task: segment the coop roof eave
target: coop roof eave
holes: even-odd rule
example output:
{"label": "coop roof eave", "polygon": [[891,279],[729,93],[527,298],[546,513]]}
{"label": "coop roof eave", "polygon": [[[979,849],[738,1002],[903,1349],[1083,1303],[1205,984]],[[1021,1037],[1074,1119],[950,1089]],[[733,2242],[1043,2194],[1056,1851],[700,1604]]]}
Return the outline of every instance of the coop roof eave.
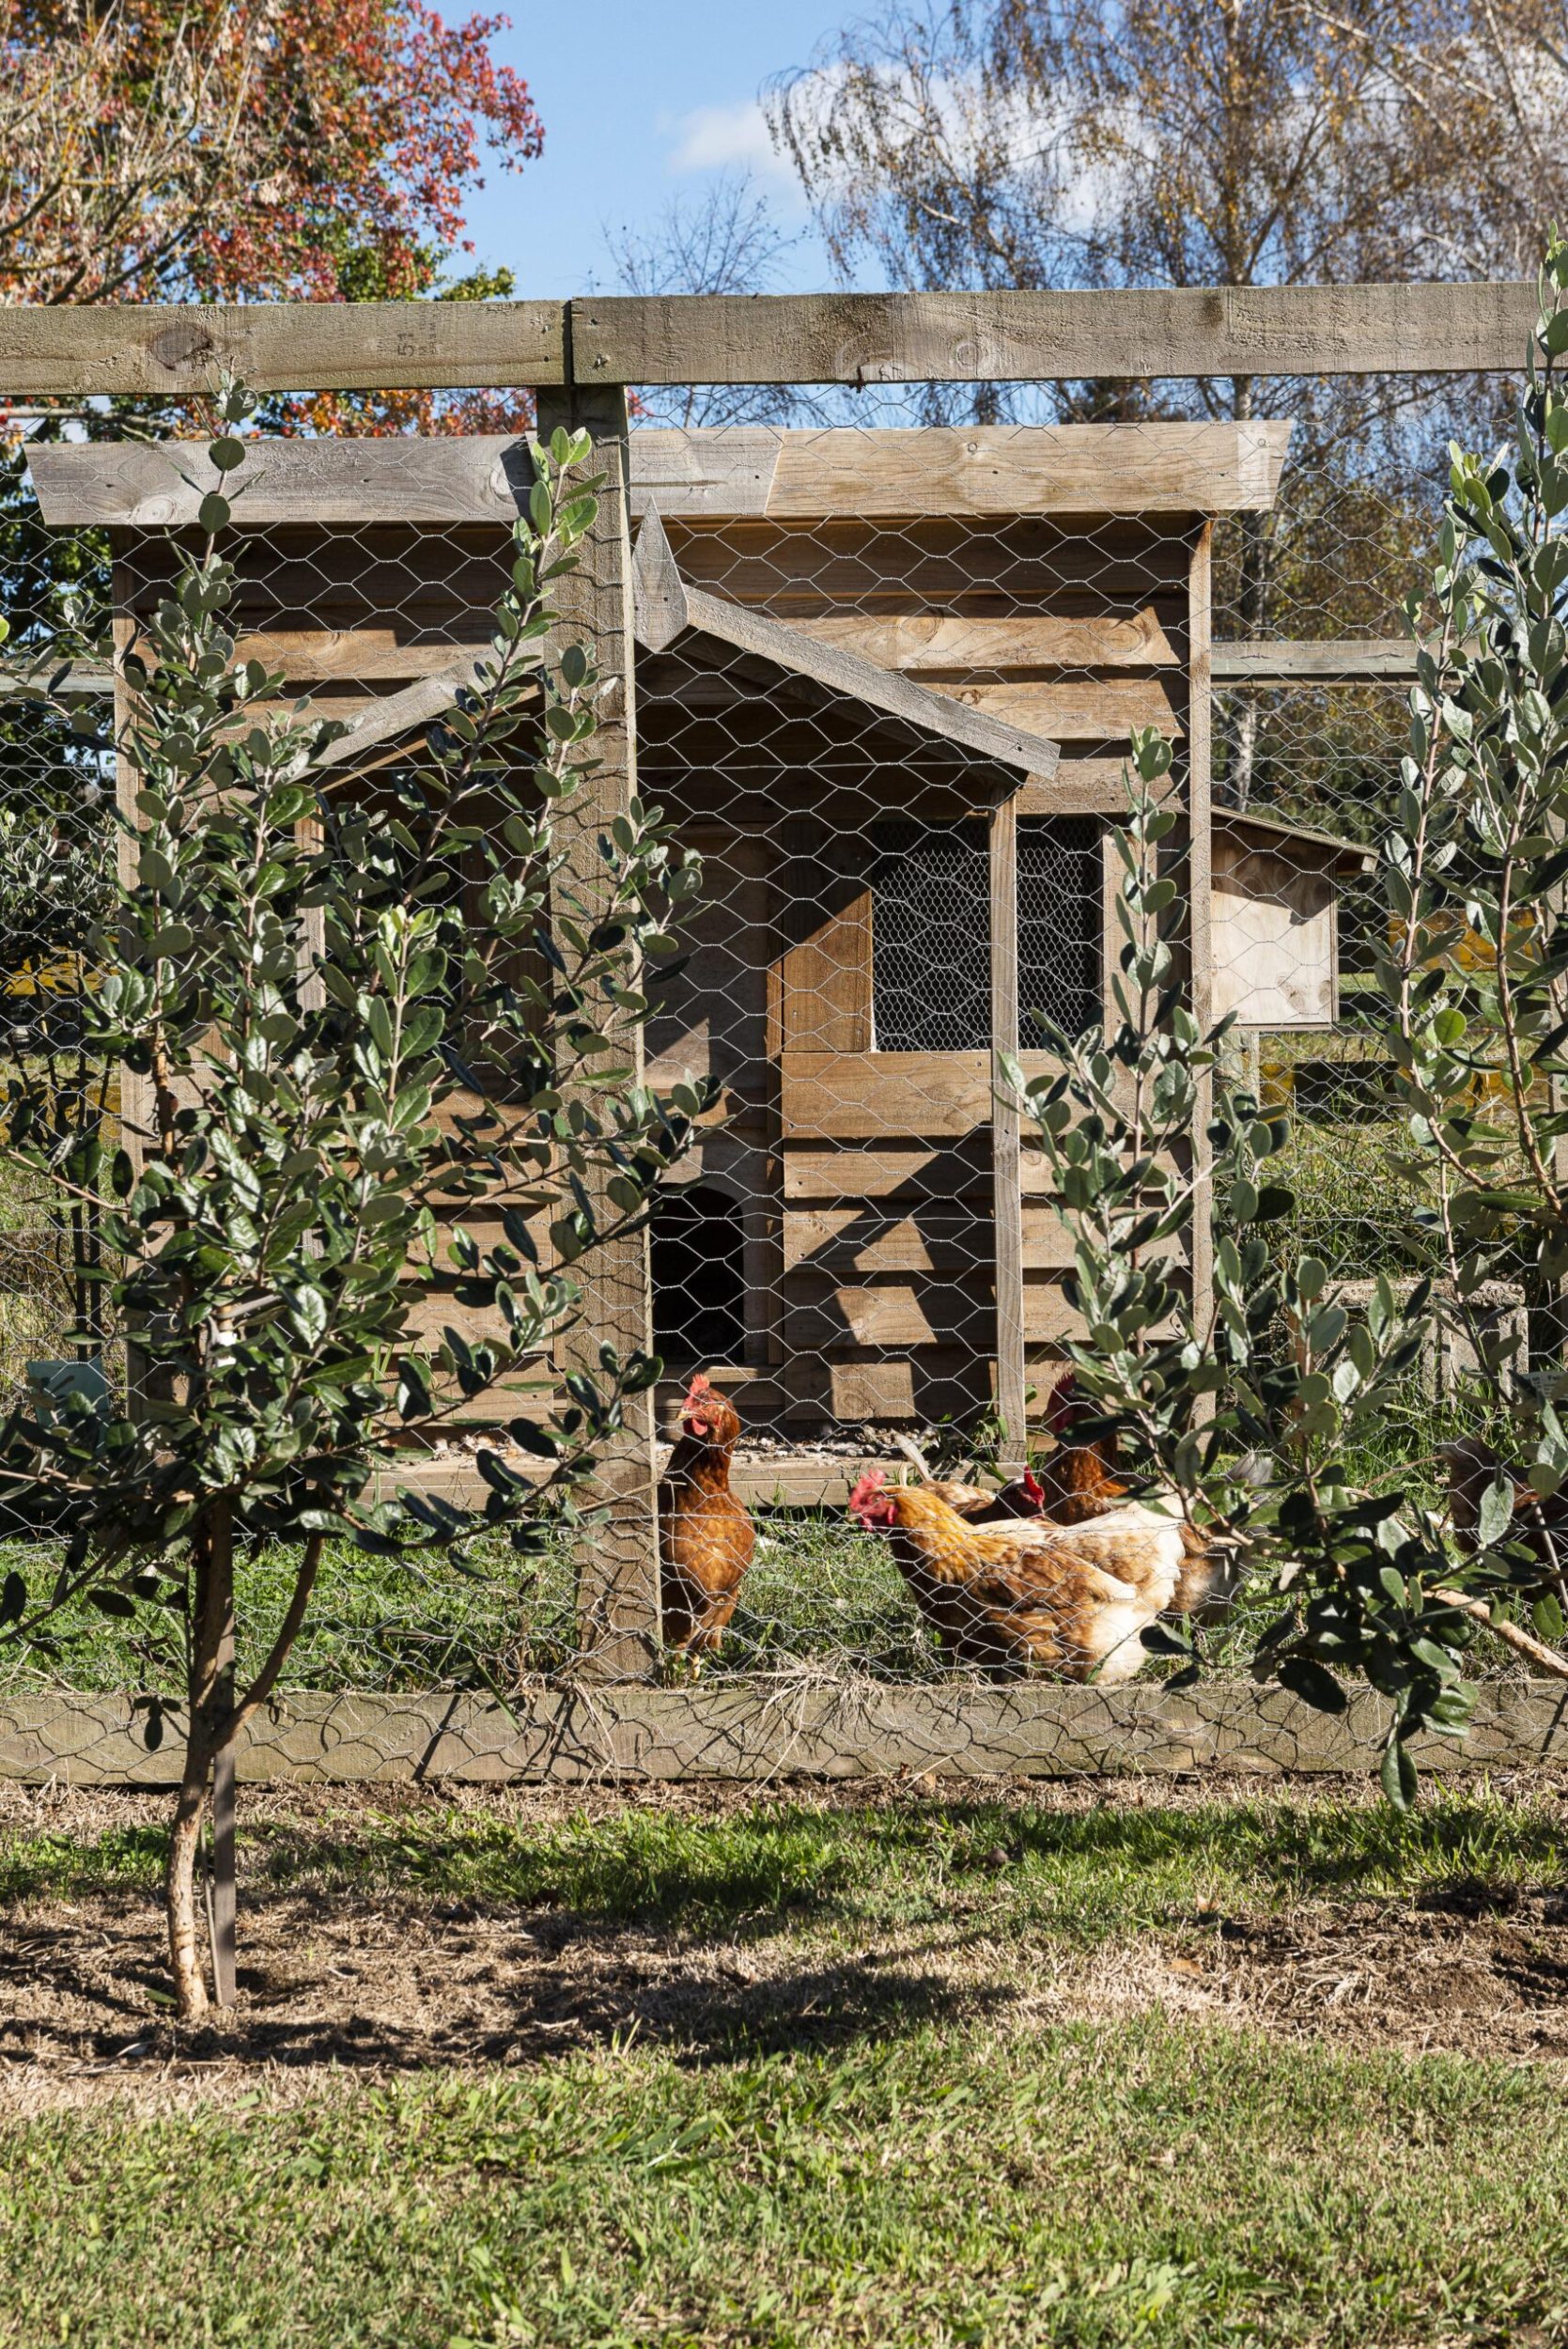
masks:
{"label": "coop roof eave", "polygon": [[1280,850],[1288,844],[1293,849],[1309,851],[1323,867],[1365,872],[1371,870],[1376,863],[1374,848],[1313,828],[1244,810],[1216,805],[1212,819],[1214,830],[1239,835],[1253,835],[1261,848]]}
{"label": "coop roof eave", "polygon": [[678,570],[656,507],[650,505],[641,524],[634,561],[635,627],[638,643],[649,653],[663,654],[689,641],[695,655],[706,641],[862,705],[975,758],[1017,772],[1024,780],[1050,780],[1061,757],[1059,744],[921,686],[845,646],[822,642],[776,619],[686,583]]}

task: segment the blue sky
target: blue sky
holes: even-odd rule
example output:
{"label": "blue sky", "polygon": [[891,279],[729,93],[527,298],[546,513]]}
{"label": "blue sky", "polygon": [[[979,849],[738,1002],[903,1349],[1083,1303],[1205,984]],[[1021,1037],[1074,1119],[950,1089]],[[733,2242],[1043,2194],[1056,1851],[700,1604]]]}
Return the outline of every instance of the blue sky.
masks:
{"label": "blue sky", "polygon": [[[495,52],[527,77],[546,127],[545,157],[514,177],[487,164],[487,187],[470,202],[469,220],[479,260],[514,269],[518,295],[558,299],[585,289],[591,277],[608,290],[614,283],[602,229],[648,227],[675,196],[695,194],[717,170],[754,167],[786,226],[807,229],[806,215],[792,178],[772,156],[755,101],[760,84],[772,72],[808,62],[820,40],[861,11],[852,0],[598,0],[591,8],[555,0],[548,8],[513,0],[511,30],[497,38]],[[780,263],[780,290],[808,290],[831,284],[827,261],[810,232]],[[463,0],[439,0],[442,15],[458,22],[473,11]]]}

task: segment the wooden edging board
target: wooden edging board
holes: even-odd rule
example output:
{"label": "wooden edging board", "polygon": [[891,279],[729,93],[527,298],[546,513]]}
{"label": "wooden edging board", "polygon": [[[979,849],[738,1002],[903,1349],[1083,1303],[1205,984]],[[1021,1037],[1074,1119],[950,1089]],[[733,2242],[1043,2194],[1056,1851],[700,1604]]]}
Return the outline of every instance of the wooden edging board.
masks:
{"label": "wooden edging board", "polygon": [[0,305],[0,397],[209,395],[229,370],[259,391],[423,389],[658,383],[899,382],[1461,372],[1519,368],[1536,320],[1535,287],[1520,281],[1048,291],[834,293],[768,296],[582,297],[569,301],[324,303]]}
{"label": "wooden edging board", "polygon": [[[1361,1689],[1340,1717],[1317,1713],[1283,1691],[1217,1680],[1177,1696],[1154,1684],[1104,1690],[1051,1683],[998,1688],[961,1680],[901,1685],[800,1675],[736,1677],[684,1689],[627,1686],[520,1690],[505,1706],[482,1695],[289,1692],[249,1726],[238,1756],[243,1782],[565,1782],[722,1778],[753,1781],[793,1776],[878,1779],[904,1774],[1046,1777],[1133,1772],[1164,1775],[1207,1769],[1364,1773],[1377,1765],[1389,1716],[1384,1700]],[[179,1772],[178,1740],[148,1750],[145,1714],[129,1696],[39,1691],[0,1699],[0,1779],[32,1784],[173,1786]],[[1424,1739],[1417,1749],[1421,1766],[1445,1771],[1568,1764],[1568,1688],[1547,1680],[1483,1689],[1467,1740]]]}

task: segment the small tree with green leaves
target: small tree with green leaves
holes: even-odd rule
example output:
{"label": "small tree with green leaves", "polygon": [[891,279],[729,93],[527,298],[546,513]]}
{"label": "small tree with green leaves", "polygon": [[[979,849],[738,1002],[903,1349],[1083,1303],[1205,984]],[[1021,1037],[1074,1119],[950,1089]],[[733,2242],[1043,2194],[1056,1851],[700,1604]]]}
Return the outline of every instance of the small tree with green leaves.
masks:
{"label": "small tree with green leaves", "polygon": [[[279,708],[280,679],[236,657],[226,477],[242,459],[243,393],[225,396],[200,520],[206,533],[123,661],[130,712],[119,747],[138,780],[132,868],[91,941],[90,1043],[147,1106],[112,1149],[93,1123],[63,1129],[45,1036],[12,1045],[5,1149],[99,1227],[109,1305],[132,1338],[132,1392],[119,1401],[20,1411],[0,1433],[0,1494],[60,1530],[65,1558],[38,1591],[13,1574],[3,1597],[11,1640],[57,1641],[61,1611],[82,1595],[111,1613],[170,1606],[187,1625],[184,1757],[166,1875],[170,1953],[180,2015],[199,2016],[207,1997],[196,1928],[195,1856],[214,1764],[270,1695],[305,1619],[325,1541],[340,1534],[369,1549],[460,1543],[485,1526],[537,1549],[551,1519],[576,1522],[597,1446],[658,1363],[602,1351],[599,1376],[572,1375],[566,1408],[526,1407],[546,1348],[577,1309],[571,1266],[643,1214],[660,1172],[682,1147],[696,1095],[658,1099],[634,1081],[625,1044],[645,1014],[644,966],[672,951],[671,916],[698,879],[651,812],[634,804],[602,839],[592,903],[579,900],[561,842],[594,759],[596,671],[583,646],[560,643],[550,597],[597,513],[584,435],[543,446],[488,660],[420,748],[366,776],[324,756],[343,729],[303,703]],[[542,1484],[484,1451],[485,1506],[370,1501],[372,1479],[408,1439],[483,1400],[540,1466]],[[272,1541],[294,1546],[293,1588],[271,1651],[243,1688],[233,1677],[235,1546]],[[417,1307],[438,1270],[457,1277],[455,1325],[427,1338]]]}
{"label": "small tree with green leaves", "polygon": [[[1089,1328],[1071,1350],[1079,1377],[1146,1483],[1244,1559],[1281,1602],[1256,1650],[1255,1669],[1327,1710],[1345,1706],[1344,1674],[1359,1674],[1390,1701],[1382,1780],[1395,1802],[1412,1798],[1416,1735],[1463,1735],[1473,1703],[1465,1651],[1486,1629],[1539,1669],[1567,1679],[1568,1532],[1563,1288],[1568,1276],[1568,405],[1558,373],[1568,346],[1568,242],[1554,237],[1541,275],[1538,334],[1511,443],[1487,460],[1455,448],[1434,578],[1406,608],[1419,656],[1406,755],[1381,844],[1389,925],[1367,1022],[1393,1062],[1407,1111],[1404,1174],[1418,1186],[1445,1279],[1399,1293],[1382,1277],[1365,1312],[1351,1312],[1316,1259],[1284,1262],[1268,1231],[1295,1204],[1275,1173],[1284,1125],[1225,1079],[1223,1026],[1201,1034],[1159,926],[1175,891],[1157,854],[1174,819],[1154,796],[1171,755],[1157,735],[1137,736],[1120,904],[1124,937],[1113,1028],[1057,1042],[1058,1073],[1027,1086],[1075,1241],[1074,1294]],[[1465,1539],[1416,1461],[1368,1470],[1442,1317],[1468,1323],[1476,1419],[1501,1435],[1496,1452],[1472,1444],[1485,1485]],[[1498,1276],[1523,1284],[1533,1310],[1533,1360],[1476,1310],[1480,1292]],[[1184,1242],[1200,1214],[1213,1216],[1214,1283],[1202,1299],[1181,1274]],[[1147,1643],[1198,1668],[1191,1634],[1160,1626]]]}

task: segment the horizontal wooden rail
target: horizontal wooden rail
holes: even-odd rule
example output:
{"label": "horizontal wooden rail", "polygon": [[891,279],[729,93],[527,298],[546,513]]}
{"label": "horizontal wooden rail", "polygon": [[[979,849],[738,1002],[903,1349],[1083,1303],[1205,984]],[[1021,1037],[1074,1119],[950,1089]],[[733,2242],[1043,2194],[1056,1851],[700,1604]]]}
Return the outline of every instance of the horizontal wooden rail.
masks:
{"label": "horizontal wooden rail", "polygon": [[[1153,1683],[1106,1690],[1047,1683],[1001,1688],[964,1680],[900,1685],[807,1673],[714,1679],[698,1688],[601,1687],[582,1693],[523,1688],[503,1703],[471,1693],[287,1692],[242,1734],[237,1773],[243,1781],[540,1781],[719,1778],[753,1781],[790,1776],[873,1779],[899,1774],[1050,1777],[1131,1772],[1157,1775],[1206,1769],[1365,1773],[1376,1766],[1388,1730],[1387,1703],[1362,1688],[1340,1717],[1319,1713],[1281,1690],[1217,1680],[1176,1695]],[[129,1696],[44,1690],[0,1698],[0,1779],[27,1783],[173,1785],[179,1774],[178,1740],[148,1750],[145,1716]],[[1568,1758],[1568,1694],[1557,1681],[1483,1688],[1467,1740],[1419,1739],[1421,1765],[1440,1771],[1554,1764]]]}
{"label": "horizontal wooden rail", "polygon": [[[1404,640],[1243,640],[1215,643],[1211,669],[1216,686],[1299,686],[1329,682],[1412,682],[1417,675],[1415,648]],[[85,662],[70,665],[56,691],[62,698],[88,700],[113,695],[113,673],[106,667]],[[39,672],[30,680],[0,675],[0,697],[26,691],[40,692],[58,671]],[[416,710],[407,723],[413,723],[421,713]]]}
{"label": "horizontal wooden rail", "polygon": [[1214,644],[1212,672],[1215,684],[1274,686],[1304,685],[1323,682],[1414,681],[1417,675],[1417,649],[1406,638],[1332,640],[1239,640]]}
{"label": "horizontal wooden rail", "polygon": [[41,306],[0,305],[0,401],[109,395],[185,396],[211,390],[226,368],[259,389],[386,390],[644,383],[872,383],[1462,372],[1515,369],[1522,364],[1536,312],[1529,283],[1444,283],[1118,290],[580,298],[569,303],[545,302]]}

